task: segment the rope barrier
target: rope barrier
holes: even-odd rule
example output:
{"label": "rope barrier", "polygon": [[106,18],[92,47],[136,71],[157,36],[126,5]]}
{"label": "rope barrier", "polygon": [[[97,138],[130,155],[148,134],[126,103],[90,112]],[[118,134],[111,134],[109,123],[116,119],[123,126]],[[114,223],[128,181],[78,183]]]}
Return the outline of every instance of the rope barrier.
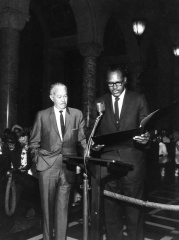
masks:
{"label": "rope barrier", "polygon": [[5,197],[5,211],[8,216],[10,216],[15,212],[16,204],[17,203],[16,200],[16,190],[15,181],[14,183],[12,172],[11,172],[9,176],[6,188]]}
{"label": "rope barrier", "polygon": [[124,201],[135,204],[145,207],[156,208],[166,210],[179,211],[179,206],[166,204],[163,204],[151,202],[141,200],[129,197],[119,194],[105,190],[104,191],[104,195],[110,197]]}

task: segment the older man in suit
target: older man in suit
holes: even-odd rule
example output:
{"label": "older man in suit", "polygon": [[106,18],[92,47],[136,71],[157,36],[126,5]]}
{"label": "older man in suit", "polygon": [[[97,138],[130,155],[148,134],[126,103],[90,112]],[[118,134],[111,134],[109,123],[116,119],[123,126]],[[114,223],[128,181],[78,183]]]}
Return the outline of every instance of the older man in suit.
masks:
{"label": "older man in suit", "polygon": [[[99,135],[107,134],[138,128],[142,119],[148,115],[148,108],[145,100],[143,96],[126,89],[127,78],[124,69],[119,66],[112,66],[108,69],[107,76],[107,81],[109,92],[95,101],[99,102],[103,101],[105,105],[105,112],[99,124],[98,129],[96,134]],[[134,171],[129,171],[126,176],[126,171],[122,171],[121,167],[120,172],[109,174],[109,169],[106,167],[102,167],[101,174],[105,182],[105,189],[110,191],[139,199],[142,199],[143,195],[145,172],[145,155],[144,150],[149,140],[148,134],[142,134],[144,135],[134,137],[134,139],[127,139],[122,142],[113,142],[109,145],[104,147],[100,156],[105,159],[114,159],[133,164],[134,166]],[[131,240],[143,240],[143,218],[142,213],[138,207],[122,203],[111,198],[105,196],[105,216],[107,239],[110,240],[123,240],[123,227],[125,223],[127,225],[128,239]],[[96,117],[97,111],[94,109],[93,114],[94,120]]]}
{"label": "older man in suit", "polygon": [[[84,132],[85,124],[81,110],[67,107],[67,102],[68,98],[67,93],[67,87],[61,83],[54,83],[50,89],[50,98],[53,102],[54,106],[38,112],[35,120],[30,139],[30,146],[32,149],[33,156],[39,176],[39,182],[43,214],[43,240],[65,240],[66,236],[68,206],[71,184],[74,180],[74,174],[63,161],[63,155],[77,155],[77,145],[80,145],[83,153],[86,147],[86,140]],[[54,239],[53,236],[53,228],[54,230]]]}

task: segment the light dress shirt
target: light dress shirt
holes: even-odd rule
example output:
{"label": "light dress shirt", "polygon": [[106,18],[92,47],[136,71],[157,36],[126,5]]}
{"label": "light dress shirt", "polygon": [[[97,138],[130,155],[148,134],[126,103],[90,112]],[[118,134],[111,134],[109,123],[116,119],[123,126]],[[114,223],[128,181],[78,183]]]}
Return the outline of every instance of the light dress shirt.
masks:
{"label": "light dress shirt", "polygon": [[[63,140],[61,127],[60,120],[60,110],[58,109],[54,106],[54,110],[57,124],[58,129],[61,139]],[[65,125],[65,117],[66,113],[66,109],[67,108],[63,109],[62,116],[63,114],[64,123]]]}
{"label": "light dress shirt", "polygon": [[[122,107],[125,94],[126,90],[125,88],[124,90],[120,96],[119,97],[118,104],[119,114],[119,118],[120,120],[120,116]],[[115,113],[115,106],[114,108],[115,98],[117,98],[112,95],[112,100],[113,110]]]}

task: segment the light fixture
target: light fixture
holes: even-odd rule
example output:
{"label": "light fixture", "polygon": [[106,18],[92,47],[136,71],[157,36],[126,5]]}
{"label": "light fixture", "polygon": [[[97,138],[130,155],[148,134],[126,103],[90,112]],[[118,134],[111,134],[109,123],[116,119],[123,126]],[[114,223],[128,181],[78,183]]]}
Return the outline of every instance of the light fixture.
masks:
{"label": "light fixture", "polygon": [[179,25],[176,25],[175,29],[177,30],[175,30],[176,32],[174,40],[174,43],[173,52],[176,57],[179,57]]}
{"label": "light fixture", "polygon": [[174,45],[173,52],[176,57],[179,57],[179,45],[175,46]]}
{"label": "light fixture", "polygon": [[137,40],[139,45],[140,45],[143,34],[145,32],[146,26],[146,22],[144,18],[145,17],[144,8],[143,0],[139,0],[137,6],[136,4],[136,9],[137,9],[135,14],[134,19],[132,22],[133,31]]}
{"label": "light fixture", "polygon": [[[178,20],[175,21],[177,22],[174,22],[170,28],[171,40],[172,38],[173,44],[173,52],[176,57],[179,57],[179,27]],[[176,16],[178,16],[179,12],[179,7],[177,7],[175,8],[176,12]]]}
{"label": "light fixture", "polygon": [[142,19],[138,20],[134,20],[133,23],[133,30],[135,34],[139,36],[143,34],[145,30],[146,26],[145,20],[140,20]]}

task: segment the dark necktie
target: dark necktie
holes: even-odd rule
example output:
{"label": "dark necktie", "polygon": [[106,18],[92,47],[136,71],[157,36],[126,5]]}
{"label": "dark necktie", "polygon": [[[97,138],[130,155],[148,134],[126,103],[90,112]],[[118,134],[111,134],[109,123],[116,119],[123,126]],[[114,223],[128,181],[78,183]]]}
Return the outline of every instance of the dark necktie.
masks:
{"label": "dark necktie", "polygon": [[60,113],[60,122],[61,126],[62,138],[64,135],[65,127],[64,122],[63,113],[62,115],[63,111],[59,111]]}
{"label": "dark necktie", "polygon": [[119,106],[118,105],[119,97],[115,97],[115,101],[114,106],[115,114],[114,112],[115,121],[118,128],[119,125]]}

